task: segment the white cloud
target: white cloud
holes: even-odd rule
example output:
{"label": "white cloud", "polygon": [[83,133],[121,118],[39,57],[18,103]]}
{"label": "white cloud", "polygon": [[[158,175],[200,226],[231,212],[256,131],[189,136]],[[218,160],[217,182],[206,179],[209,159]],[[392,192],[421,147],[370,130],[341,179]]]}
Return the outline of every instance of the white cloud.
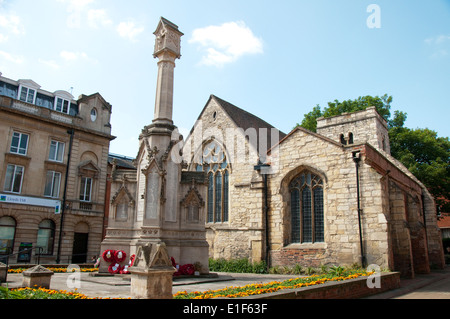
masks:
{"label": "white cloud", "polygon": [[45,65],[50,67],[54,69],[59,69],[60,67],[60,66],[56,61],[52,60],[48,60],[38,59],[38,62]]}
{"label": "white cloud", "polygon": [[93,28],[97,28],[101,26],[105,27],[113,24],[113,22],[108,16],[105,10],[103,9],[91,9],[93,10],[89,10],[87,14],[88,18],[88,25]]}
{"label": "white cloud", "polygon": [[81,27],[81,20],[84,15],[87,8],[94,0],[57,0],[58,2],[67,4],[67,12],[71,14],[67,17],[67,26],[70,28],[77,28]]}
{"label": "white cloud", "polygon": [[0,43],[5,42],[9,39],[9,35],[21,35],[25,34],[25,30],[22,24],[20,17],[16,15],[12,14],[0,14],[0,31],[2,31],[2,33],[0,33]]}
{"label": "white cloud", "polygon": [[9,53],[4,51],[0,51],[0,58],[2,58],[10,62],[18,64],[22,64],[24,61],[23,57],[17,56],[15,56]]}
{"label": "white cloud", "polygon": [[450,35],[439,35],[437,36],[431,37],[424,40],[424,41],[430,48],[432,50],[430,56],[431,58],[436,59],[447,57],[449,55],[450,47]]}
{"label": "white cloud", "polygon": [[246,26],[243,21],[225,23],[219,26],[210,26],[203,28],[195,29],[188,43],[199,44],[202,48],[206,50],[206,56],[204,56],[201,63],[206,65],[223,66],[224,64],[233,62],[245,55],[258,54],[263,53],[263,44],[261,39],[255,36],[250,28]]}
{"label": "white cloud", "polygon": [[118,25],[117,30],[118,33],[121,37],[126,38],[134,42],[135,41],[137,36],[144,31],[144,27],[138,27],[134,22],[130,21],[126,22],[122,22]]}
{"label": "white cloud", "polygon": [[438,50],[431,55],[431,59],[432,58],[436,59],[448,56],[448,54],[447,50],[443,49],[439,49],[441,50]]}
{"label": "white cloud", "polygon": [[442,44],[446,42],[446,41],[450,41],[450,35],[438,35],[440,36],[436,36],[425,39],[425,43],[430,45],[435,44]]}
{"label": "white cloud", "polygon": [[60,52],[60,57],[64,60],[68,62],[72,62],[82,60],[93,63],[97,63],[97,61],[96,60],[91,58],[84,52],[77,52],[65,51],[65,50]]}

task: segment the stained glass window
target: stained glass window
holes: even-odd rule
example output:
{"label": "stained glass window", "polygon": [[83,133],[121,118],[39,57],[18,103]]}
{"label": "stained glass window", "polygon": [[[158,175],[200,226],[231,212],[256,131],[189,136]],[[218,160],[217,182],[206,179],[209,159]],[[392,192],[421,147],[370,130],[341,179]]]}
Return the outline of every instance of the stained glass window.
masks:
{"label": "stained glass window", "polygon": [[291,200],[290,208],[291,214],[291,242],[296,243],[311,243],[324,241],[324,224],[323,201],[323,182],[320,177],[308,171],[305,171],[292,180],[289,187]]}
{"label": "stained glass window", "polygon": [[193,166],[196,171],[203,171],[208,174],[207,213],[207,223],[215,223],[228,222],[229,196],[229,165],[223,148],[215,141],[212,141],[205,145],[202,151],[201,158],[197,159],[198,163]]}

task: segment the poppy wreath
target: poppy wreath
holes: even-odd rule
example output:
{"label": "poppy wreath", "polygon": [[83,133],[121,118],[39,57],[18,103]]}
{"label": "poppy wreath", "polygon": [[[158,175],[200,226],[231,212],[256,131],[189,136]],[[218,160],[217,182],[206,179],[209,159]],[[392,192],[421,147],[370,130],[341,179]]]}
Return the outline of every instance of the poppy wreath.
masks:
{"label": "poppy wreath", "polygon": [[180,270],[181,274],[186,275],[193,275],[195,271],[195,269],[194,265],[190,264],[186,264],[182,266],[181,265]]}
{"label": "poppy wreath", "polygon": [[120,271],[121,274],[129,274],[130,272],[129,273],[129,268],[133,266],[136,256],[135,254],[134,254],[130,256],[129,264],[124,266]]}
{"label": "poppy wreath", "polygon": [[113,262],[115,257],[115,250],[105,250],[102,255],[102,258],[107,262]]}
{"label": "poppy wreath", "polygon": [[172,256],[171,259],[172,265],[176,270],[173,274],[174,277],[180,276],[181,274],[179,267],[179,265],[177,265],[175,260]]}
{"label": "poppy wreath", "polygon": [[118,273],[122,270],[121,266],[117,263],[112,263],[108,268],[109,273],[113,274],[117,274]]}
{"label": "poppy wreath", "polygon": [[129,267],[131,267],[135,264],[134,263],[136,256],[135,254],[134,254],[130,256]]}
{"label": "poppy wreath", "polygon": [[114,256],[114,260],[118,263],[119,263],[123,262],[126,258],[126,253],[124,251],[118,250],[116,252],[115,250]]}

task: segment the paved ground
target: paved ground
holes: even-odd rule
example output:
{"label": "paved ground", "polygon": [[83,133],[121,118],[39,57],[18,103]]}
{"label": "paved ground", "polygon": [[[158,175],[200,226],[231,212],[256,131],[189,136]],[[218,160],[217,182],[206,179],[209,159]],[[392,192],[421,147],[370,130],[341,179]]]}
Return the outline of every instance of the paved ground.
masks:
{"label": "paved ground", "polygon": [[[68,273],[56,273],[52,276],[50,289],[72,291],[76,289],[77,292],[84,294],[89,297],[112,298],[128,298],[131,296],[130,292],[131,282],[130,275],[102,276],[96,276],[92,274],[86,273],[66,274]],[[274,281],[282,281],[291,278],[296,278],[299,276],[289,275],[264,275],[244,274],[216,273],[216,275],[209,278],[176,278],[173,282],[173,293],[180,291],[200,291],[215,290],[233,286],[242,286],[254,283],[266,283]],[[3,283],[2,286],[7,286],[10,288],[22,287],[22,274],[7,274],[7,284]]]}
{"label": "paved ground", "polygon": [[433,270],[430,274],[422,275],[416,275],[414,279],[402,279],[401,281],[400,288],[370,297],[365,299],[450,299],[450,266],[448,265],[444,270]]}
{"label": "paved ground", "polygon": [[[88,273],[66,274],[55,273],[52,278],[50,289],[73,291],[76,287],[78,292],[82,293],[90,297],[111,298],[130,298],[130,275],[114,276],[94,276]],[[401,288],[373,296],[366,299],[450,299],[450,266],[443,270],[434,271],[430,274],[416,276],[416,278],[407,280],[401,280]],[[273,281],[280,281],[298,276],[278,275],[261,275],[249,274],[217,273],[217,278],[203,278],[175,279],[173,283],[173,293],[180,291],[201,291],[214,290],[232,286],[241,286],[253,283],[265,283]],[[22,274],[8,274],[7,279],[7,285],[11,288],[20,287],[22,284]]]}

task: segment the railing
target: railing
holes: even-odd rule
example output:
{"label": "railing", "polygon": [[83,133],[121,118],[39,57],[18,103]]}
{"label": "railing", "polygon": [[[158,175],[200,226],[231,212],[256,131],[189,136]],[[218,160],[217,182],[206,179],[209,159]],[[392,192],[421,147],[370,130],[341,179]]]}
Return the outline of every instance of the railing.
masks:
{"label": "railing", "polygon": [[18,256],[18,258],[21,254],[21,261],[26,262],[30,262],[31,260],[32,251],[36,249],[36,253],[34,255],[36,261],[39,265],[43,249],[42,247],[29,247],[31,248],[27,248],[19,250],[19,252],[6,255],[0,255],[0,261],[8,266],[9,264],[9,259],[14,256]]}
{"label": "railing", "polygon": [[43,107],[28,103],[4,96],[0,96],[0,106],[4,106],[21,111],[27,113],[51,119],[55,121],[61,122],[67,124],[74,124],[74,117],[68,114],[63,113],[56,111]]}
{"label": "railing", "polygon": [[104,209],[104,205],[99,203],[93,202],[72,201],[70,201],[70,209],[74,212],[83,212],[93,214],[103,214]]}
{"label": "railing", "polygon": [[[53,255],[42,254],[43,247],[33,247],[29,248],[23,249],[16,253],[6,255],[0,255],[0,262],[6,264],[6,266],[13,265],[30,264],[34,256],[35,264],[41,264],[41,259],[54,260],[57,258]],[[64,264],[81,263],[86,263],[88,255],[87,253],[83,253],[79,254],[61,255],[60,258],[60,263]],[[28,254],[27,258],[23,258],[15,262],[10,262],[11,257],[17,256],[22,255],[24,256]],[[34,250],[36,251],[33,257],[32,255],[32,251]],[[57,264],[54,262],[49,262],[49,264]],[[78,260],[83,260],[83,262],[78,262]]]}
{"label": "railing", "polygon": [[[18,256],[22,254],[28,254],[30,258],[23,263],[31,264],[32,254],[33,249],[36,251],[34,255],[36,265],[41,265],[41,259],[48,258],[55,259],[56,257],[52,255],[46,255],[42,254],[43,247],[32,247],[30,248],[23,249],[16,253],[5,255],[0,255],[0,263],[5,263],[7,269],[12,265],[21,265],[23,264],[18,262],[16,263],[10,263],[9,260],[11,257]],[[87,252],[82,254],[62,255],[59,263],[50,262],[47,264],[54,266],[61,264],[63,265],[78,264],[87,264]],[[76,258],[80,258],[80,260],[84,260],[84,262],[77,262]],[[4,281],[7,281],[6,277]],[[6,276],[7,278],[8,270]]]}

